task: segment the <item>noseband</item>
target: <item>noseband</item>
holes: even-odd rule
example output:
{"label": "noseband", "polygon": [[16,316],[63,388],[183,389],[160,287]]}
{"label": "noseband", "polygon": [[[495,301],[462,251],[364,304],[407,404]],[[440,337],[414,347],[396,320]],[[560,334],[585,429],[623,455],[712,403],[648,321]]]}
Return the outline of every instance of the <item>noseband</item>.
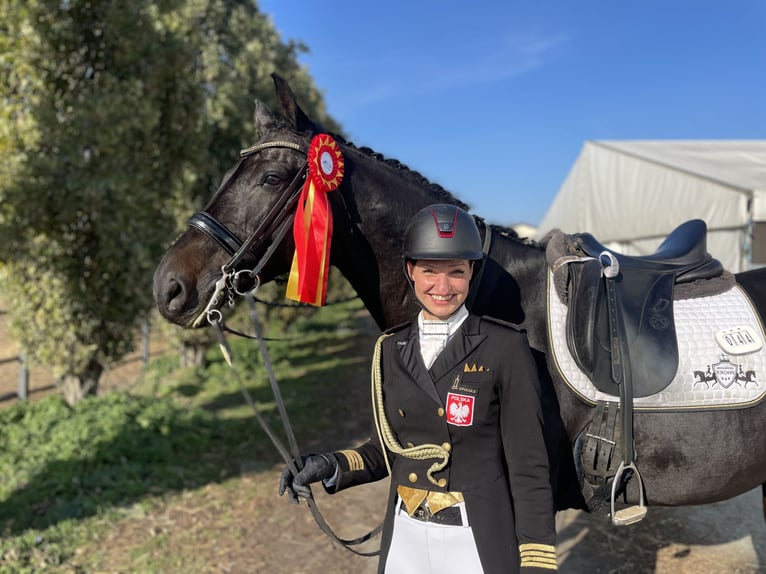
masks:
{"label": "noseband", "polygon": [[[196,328],[205,318],[211,323],[221,319],[219,308],[227,298],[229,304],[233,304],[235,295],[243,295],[238,286],[242,274],[259,283],[258,275],[282,241],[290,227],[307,171],[307,162],[305,160],[286,190],[257,227],[243,242],[223,224],[205,211],[198,212],[189,219],[188,225],[204,234],[218,243],[232,258],[221,268],[222,276],[216,283],[214,293],[203,311],[193,323]],[[275,148],[289,148],[306,154],[304,147],[296,143],[285,141],[273,141],[252,146],[240,152],[240,161],[264,149]],[[252,269],[236,269],[245,256],[263,246],[271,237],[271,243],[263,256]]]}

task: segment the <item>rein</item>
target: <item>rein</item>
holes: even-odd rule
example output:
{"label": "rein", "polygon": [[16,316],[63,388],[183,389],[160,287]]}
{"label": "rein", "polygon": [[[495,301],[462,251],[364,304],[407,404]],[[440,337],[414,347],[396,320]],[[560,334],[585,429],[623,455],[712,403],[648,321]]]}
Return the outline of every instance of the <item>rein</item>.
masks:
{"label": "rein", "polygon": [[[255,230],[243,242],[224,225],[203,210],[191,217],[188,224],[217,242],[232,257],[222,268],[222,277],[216,282],[214,292],[204,310],[194,322],[195,328],[206,320],[213,329],[226,362],[231,368],[240,391],[251,408],[258,423],[277,449],[293,476],[298,474],[303,464],[300,450],[282,398],[280,389],[273,371],[261,325],[256,312],[254,295],[260,285],[259,273],[281,243],[291,226],[302,186],[309,171],[305,160],[298,172],[286,190]],[[283,427],[289,443],[289,451],[262,415],[261,409],[248,392],[234,364],[231,348],[226,340],[224,331],[250,339],[257,340]],[[355,554],[369,557],[378,555],[380,551],[359,551],[352,547],[370,540],[382,530],[382,524],[363,536],[352,540],[343,539],[337,536],[329,526],[319,510],[312,494],[305,500],[319,528],[333,540]],[[224,302],[233,307],[237,296],[244,297],[248,304],[249,314],[256,336],[244,334],[226,327],[220,309]],[[255,145],[240,152],[241,159],[267,148],[290,148],[305,153],[304,148],[294,142],[276,141]],[[254,249],[262,246],[272,236],[271,243],[262,257],[252,269],[236,269],[240,262]],[[255,282],[255,286],[245,291],[240,289],[240,280],[243,274]]]}
{"label": "rein", "polygon": [[[210,321],[225,359],[231,368],[240,391],[253,411],[257,421],[279,452],[288,467],[295,477],[302,468],[302,458],[297,443],[271,363],[263,334],[262,328],[255,309],[255,302],[253,294],[257,288],[243,296],[247,302],[251,320],[256,334],[253,338],[257,339],[265,368],[268,375],[272,391],[280,416],[281,421],[290,446],[288,450],[267,422],[258,403],[254,401],[244,385],[237,369],[234,364],[231,348],[225,338],[223,320],[219,318]],[[381,531],[382,524],[361,537],[349,540],[338,537],[323,517],[312,496],[305,499],[315,521],[321,530],[333,540],[355,554],[367,557],[377,556],[380,550],[360,551],[353,547],[368,541]]]}

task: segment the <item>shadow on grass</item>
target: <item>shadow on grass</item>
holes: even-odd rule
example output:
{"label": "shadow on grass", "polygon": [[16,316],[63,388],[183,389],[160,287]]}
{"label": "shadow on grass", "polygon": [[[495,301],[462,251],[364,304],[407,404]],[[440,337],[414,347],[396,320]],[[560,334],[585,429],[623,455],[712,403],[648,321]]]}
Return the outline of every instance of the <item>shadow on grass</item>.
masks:
{"label": "shadow on grass", "polygon": [[[198,487],[208,483],[220,481],[237,474],[245,458],[250,469],[258,470],[270,467],[277,462],[277,456],[258,435],[251,420],[218,420],[204,413],[180,409],[166,401],[157,401],[125,395],[92,400],[101,404],[88,410],[92,416],[104,409],[104,419],[113,419],[118,410],[123,421],[120,427],[111,429],[107,440],[87,441],[78,457],[77,448],[71,450],[53,440],[58,448],[67,453],[59,457],[49,453],[40,466],[24,465],[28,470],[20,473],[29,477],[6,496],[0,504],[0,531],[4,535],[16,535],[29,528],[42,529],[64,520],[85,518],[109,506],[128,506],[145,496]],[[61,399],[49,397],[40,402],[53,403]],[[77,418],[83,412],[79,409],[70,416]]]}
{"label": "shadow on grass", "polygon": [[[244,400],[222,361],[214,360],[205,379],[198,373],[168,389],[159,397],[120,392],[84,401],[71,410],[56,396],[14,406],[0,412],[0,470],[6,487],[0,489],[0,535],[14,537],[30,529],[45,529],[65,521],[89,517],[114,507],[127,507],[147,497],[193,489],[243,474],[268,469],[281,462],[280,455],[243,404]],[[361,343],[359,333],[350,333],[323,344],[323,334],[278,350],[273,354],[280,365],[280,388],[296,435],[303,452],[323,447],[329,449],[346,444],[350,437],[364,435],[369,427],[368,371],[371,348],[368,337]],[[247,362],[254,373],[243,382],[271,426],[281,431],[281,424],[264,370]],[[248,353],[258,346],[251,341]]]}

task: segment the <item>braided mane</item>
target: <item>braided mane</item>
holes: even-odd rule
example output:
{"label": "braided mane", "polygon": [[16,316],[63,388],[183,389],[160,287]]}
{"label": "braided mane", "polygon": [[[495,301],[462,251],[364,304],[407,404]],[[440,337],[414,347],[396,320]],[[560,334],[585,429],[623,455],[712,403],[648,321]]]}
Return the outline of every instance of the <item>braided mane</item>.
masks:
{"label": "braided mane", "polygon": [[[323,130],[320,126],[315,126],[318,130],[329,134],[338,142],[397,171],[410,181],[432,193],[439,201],[459,206],[463,210],[470,212],[470,206],[456,197],[450,192],[437,183],[433,183],[417,171],[410,168],[397,159],[387,158],[382,154],[366,146],[358,146],[339,134]],[[473,214],[479,221],[500,235],[516,239],[520,239],[517,232],[513,228],[496,224],[487,224],[483,217]],[[276,117],[275,130],[292,128],[282,117]],[[523,243],[536,244],[532,239],[526,239]]]}
{"label": "braided mane", "polygon": [[[455,205],[466,211],[470,211],[470,206],[457,198],[452,193],[445,189],[441,185],[432,182],[418,172],[410,168],[396,159],[387,158],[382,154],[366,146],[358,147],[355,144],[336,134],[331,134],[333,138],[350,148],[356,150],[364,155],[381,162],[403,174],[407,178],[418,185],[427,189],[432,193],[441,201]],[[495,224],[487,224],[482,216],[475,215],[476,218],[499,234],[518,239],[519,237],[516,231],[512,228]]]}

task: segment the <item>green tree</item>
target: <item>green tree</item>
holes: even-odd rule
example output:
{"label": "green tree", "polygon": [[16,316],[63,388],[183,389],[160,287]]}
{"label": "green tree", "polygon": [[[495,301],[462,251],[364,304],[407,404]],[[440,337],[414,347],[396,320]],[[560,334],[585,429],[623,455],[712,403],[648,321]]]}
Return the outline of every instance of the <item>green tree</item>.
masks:
{"label": "green tree", "polygon": [[10,80],[0,86],[0,105],[3,124],[0,147],[12,160],[0,168],[0,231],[4,245],[3,290],[15,334],[31,358],[52,368],[69,403],[97,390],[99,376],[107,364],[123,356],[131,347],[136,326],[151,307],[151,272],[173,220],[156,207],[180,185],[181,166],[192,159],[202,106],[201,94],[196,86],[194,46],[188,43],[174,2],[99,0],[1,0],[0,9],[3,73]]}
{"label": "green tree", "polygon": [[255,2],[246,0],[200,0],[188,2],[191,8],[190,17],[197,25],[195,30],[200,45],[199,78],[205,98],[205,113],[202,134],[204,149],[202,163],[195,165],[195,184],[188,196],[199,205],[214,192],[222,176],[233,164],[238,157],[239,150],[252,144],[254,102],[257,98],[273,108],[276,103],[271,73],[277,72],[288,81],[301,104],[311,117],[318,118],[327,129],[338,132],[341,128],[326,112],[322,97],[306,69],[298,63],[299,55],[307,51],[307,46],[293,40],[283,41],[267,15],[260,13]]}
{"label": "green tree", "polygon": [[254,98],[274,103],[270,74],[275,71],[287,78],[309,113],[337,132],[338,127],[324,112],[321,95],[297,59],[305,47],[293,41],[283,43],[268,17],[260,13],[254,1],[235,0],[0,0],[0,70],[7,81],[0,84],[0,240],[2,246],[0,281],[15,335],[31,360],[51,366],[69,403],[96,392],[101,371],[131,350],[137,326],[151,310],[151,276],[160,254],[191,212],[199,208],[237,157],[238,150],[254,140],[251,122]]}

